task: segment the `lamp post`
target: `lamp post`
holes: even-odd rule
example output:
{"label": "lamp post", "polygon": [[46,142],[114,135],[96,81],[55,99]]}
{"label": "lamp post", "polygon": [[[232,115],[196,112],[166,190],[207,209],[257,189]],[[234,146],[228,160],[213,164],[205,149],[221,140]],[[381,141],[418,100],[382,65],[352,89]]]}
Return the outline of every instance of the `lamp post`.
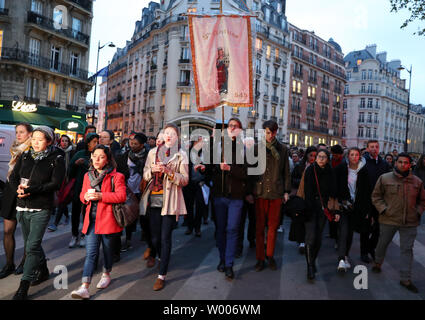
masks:
{"label": "lamp post", "polygon": [[106,46],[107,44],[109,48],[110,47],[115,47],[115,45],[111,42],[109,42],[105,44],[102,46],[100,46],[100,42],[99,40],[98,45],[97,60],[95,77],[95,81],[94,96],[93,102],[92,121],[92,125],[94,124],[95,112],[96,91],[97,87],[97,74],[98,70],[99,54],[100,50]]}
{"label": "lamp post", "polygon": [[400,70],[406,70],[409,74],[409,87],[408,92],[407,109],[407,113],[406,128],[404,146],[404,152],[408,153],[408,132],[409,128],[410,108],[410,98],[411,84],[412,66],[411,64],[410,69],[408,69],[400,65],[401,66],[397,69]]}

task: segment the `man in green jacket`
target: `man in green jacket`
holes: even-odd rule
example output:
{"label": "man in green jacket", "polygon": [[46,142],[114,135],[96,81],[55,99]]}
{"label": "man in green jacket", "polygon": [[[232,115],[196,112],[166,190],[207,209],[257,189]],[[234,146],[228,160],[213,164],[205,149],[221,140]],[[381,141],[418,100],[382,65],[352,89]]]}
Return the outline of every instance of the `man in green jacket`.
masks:
{"label": "man in green jacket", "polygon": [[381,272],[381,266],[384,260],[386,251],[396,232],[398,231],[400,236],[400,284],[416,294],[418,290],[411,281],[411,270],[413,258],[413,247],[417,232],[417,227],[420,222],[420,216],[424,210],[425,206],[425,192],[422,181],[410,172],[412,158],[406,153],[400,153],[397,158],[393,172],[387,173],[380,176],[372,194],[372,202],[379,213],[380,235],[376,251],[376,257],[372,271],[377,273]]}
{"label": "man in green jacket", "polygon": [[[291,183],[289,165],[289,156],[288,149],[275,138],[278,130],[278,126],[276,122],[272,120],[268,120],[262,125],[265,130],[266,154],[265,153],[266,168],[264,174],[260,176],[256,185],[255,191],[256,201],[256,253],[257,263],[255,267],[257,272],[263,270],[265,266],[265,255],[267,255],[268,262],[270,269],[274,270],[278,269],[274,258],[274,252],[276,240],[276,235],[280,222],[280,212],[282,201],[285,202],[289,199],[289,194],[291,191]],[[266,222],[268,227],[267,234],[267,252],[265,253],[264,243]]]}

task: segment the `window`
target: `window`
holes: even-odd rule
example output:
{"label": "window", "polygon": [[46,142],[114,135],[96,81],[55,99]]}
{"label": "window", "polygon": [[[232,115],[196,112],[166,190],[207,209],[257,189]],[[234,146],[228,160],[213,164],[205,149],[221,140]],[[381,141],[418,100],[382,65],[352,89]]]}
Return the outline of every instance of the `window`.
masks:
{"label": "window", "polygon": [[52,45],[51,52],[51,63],[50,68],[57,71],[59,70],[60,51],[61,51],[59,47]]}
{"label": "window", "polygon": [[34,78],[29,78],[27,79],[26,92],[26,97],[31,98],[37,98],[38,94],[38,79]]}
{"label": "window", "polygon": [[161,106],[165,106],[165,96],[164,93],[161,97]]}
{"label": "window", "polygon": [[58,87],[55,83],[51,82],[49,82],[48,100],[48,101],[52,101],[57,102],[59,99],[59,92]]}
{"label": "window", "polygon": [[275,48],[275,57],[278,58],[279,58],[279,48]]}
{"label": "window", "polygon": [[361,101],[360,108],[365,108],[365,98],[361,98]]}
{"label": "window", "polygon": [[31,7],[31,11],[39,14],[42,14],[42,5],[41,1],[37,0],[32,0]]}
{"label": "window", "polygon": [[182,28],[182,35],[181,33],[182,40],[183,40],[187,41],[189,36],[189,32],[188,27],[187,25],[183,25]]}
{"label": "window", "polygon": [[301,82],[298,82],[297,85],[297,93],[299,93],[300,95],[301,91]]}
{"label": "window", "polygon": [[5,2],[4,0],[0,0],[0,8],[3,9],[5,5],[4,1]]}
{"label": "window", "polygon": [[361,73],[361,80],[366,80],[366,70],[362,70]]}
{"label": "window", "polygon": [[271,53],[271,46],[269,45],[267,45],[266,50],[266,58],[269,59],[270,59]]}
{"label": "window", "polygon": [[190,58],[190,49],[187,47],[183,47],[181,50],[181,59],[184,59],[189,60]]}
{"label": "window", "polygon": [[292,87],[292,92],[295,93],[296,91],[296,87],[297,83],[296,80],[293,80]]}
{"label": "window", "polygon": [[73,17],[72,20],[72,32],[75,38],[76,37],[77,37],[80,32],[81,34],[82,30],[82,21],[79,19]]}
{"label": "window", "polygon": [[55,7],[53,11],[53,18],[54,22],[62,26],[63,22],[63,17],[64,15],[62,10]]}
{"label": "window", "polygon": [[261,50],[262,48],[262,39],[256,38],[255,46],[256,50]]}
{"label": "window", "polygon": [[342,122],[344,125],[346,122],[346,113],[343,113]]}
{"label": "window", "polygon": [[190,94],[188,93],[181,93],[181,99],[180,106],[181,110],[184,110],[189,111],[190,109]]}
{"label": "window", "polygon": [[29,45],[29,55],[30,63],[34,65],[38,65],[39,58],[40,52],[40,46],[41,42],[38,39],[30,38]]}
{"label": "window", "polygon": [[349,94],[349,85],[347,84],[345,84],[344,90],[344,94]]}
{"label": "window", "polygon": [[76,102],[77,100],[77,90],[74,88],[70,88],[72,87],[68,88],[67,103],[69,105],[73,105],[73,106],[77,104]]}
{"label": "window", "polygon": [[368,71],[368,79],[372,79],[372,71],[370,68]]}
{"label": "window", "polygon": [[187,85],[190,81],[190,70],[181,70],[180,73],[180,82],[187,83]]}
{"label": "window", "polygon": [[347,109],[347,99],[344,99],[343,102],[343,108],[344,110]]}
{"label": "window", "polygon": [[71,70],[71,75],[77,75],[77,71],[79,67],[79,54],[72,51],[70,60]]}
{"label": "window", "polygon": [[350,80],[351,78],[351,71],[347,71],[346,78],[347,76],[347,80]]}
{"label": "window", "polygon": [[368,97],[368,102],[367,106],[368,108],[372,108],[373,106],[373,99],[369,98]]}
{"label": "window", "polygon": [[361,112],[359,114],[359,122],[364,122],[364,114],[365,113]]}

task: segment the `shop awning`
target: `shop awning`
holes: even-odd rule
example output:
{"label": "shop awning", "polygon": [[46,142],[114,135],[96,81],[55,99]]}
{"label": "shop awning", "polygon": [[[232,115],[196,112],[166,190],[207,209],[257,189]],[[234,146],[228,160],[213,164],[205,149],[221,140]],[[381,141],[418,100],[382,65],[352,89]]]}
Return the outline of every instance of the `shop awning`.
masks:
{"label": "shop awning", "polygon": [[12,110],[12,101],[0,101],[0,123],[11,124],[16,124],[20,122],[27,122],[34,125],[44,125],[61,130],[77,132],[83,134],[86,126],[88,125],[86,121],[86,115],[83,113],[74,112],[66,110],[40,106],[36,106],[36,110],[33,112],[18,111]]}

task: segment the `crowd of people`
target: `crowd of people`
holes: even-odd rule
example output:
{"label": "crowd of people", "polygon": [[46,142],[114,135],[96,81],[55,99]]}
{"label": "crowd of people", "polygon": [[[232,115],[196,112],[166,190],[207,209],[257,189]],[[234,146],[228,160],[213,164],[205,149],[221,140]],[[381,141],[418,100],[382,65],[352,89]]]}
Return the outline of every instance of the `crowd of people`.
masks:
{"label": "crowd of people", "polygon": [[[82,140],[75,145],[67,135],[56,136],[51,128],[43,126],[33,127],[27,123],[16,124],[16,140],[11,148],[8,177],[3,194],[1,212],[4,223],[4,246],[6,263],[0,272],[0,280],[14,273],[23,275],[13,300],[27,300],[29,288],[47,280],[50,275],[42,245],[44,232],[56,232],[61,224],[72,224],[69,248],[86,247],[86,258],[83,266],[81,286],[71,293],[73,298],[90,299],[89,287],[98,264],[101,245],[103,252],[103,272],[96,288],[105,289],[110,284],[113,264],[119,262],[122,254],[132,249],[132,236],[140,224],[142,240],[147,244],[143,257],[149,269],[158,264],[158,274],[153,285],[155,291],[163,289],[171,260],[172,232],[177,226],[180,216],[184,216],[185,234],[201,238],[202,225],[214,221],[216,246],[219,254],[217,269],[228,281],[234,279],[233,261],[242,255],[247,219],[249,247],[256,249],[256,271],[260,272],[267,267],[275,271],[279,268],[274,257],[277,234],[283,230],[282,221],[284,215],[291,217],[289,240],[297,242],[299,253],[306,256],[306,278],[313,283],[318,270],[316,260],[319,254],[325,227],[329,226],[329,236],[335,240],[335,263],[337,272],[346,272],[351,266],[350,252],[355,232],[360,234],[360,258],[365,263],[372,263],[372,272],[381,272],[387,248],[398,230],[400,237],[400,284],[413,292],[419,292],[412,280],[413,246],[421,216],[425,209],[425,154],[416,161],[408,153],[381,154],[378,140],[369,140],[365,148],[318,145],[302,149],[284,144],[277,139],[278,125],[273,119],[263,123],[264,137],[257,141],[244,135],[241,120],[231,117],[220,140],[211,137],[208,146],[216,152],[205,152],[206,138],[199,135],[191,144],[181,143],[179,127],[168,123],[155,138],[134,132],[119,145],[112,131],[106,130],[97,134],[95,126],[87,126]],[[116,219],[116,210],[132,197],[137,200],[138,218],[124,226]],[[260,145],[264,146],[264,172],[249,174],[253,165],[247,161],[247,152],[261,150]],[[15,231],[19,221],[24,239],[24,257],[15,268]],[[220,161],[206,158],[214,153]]]}

